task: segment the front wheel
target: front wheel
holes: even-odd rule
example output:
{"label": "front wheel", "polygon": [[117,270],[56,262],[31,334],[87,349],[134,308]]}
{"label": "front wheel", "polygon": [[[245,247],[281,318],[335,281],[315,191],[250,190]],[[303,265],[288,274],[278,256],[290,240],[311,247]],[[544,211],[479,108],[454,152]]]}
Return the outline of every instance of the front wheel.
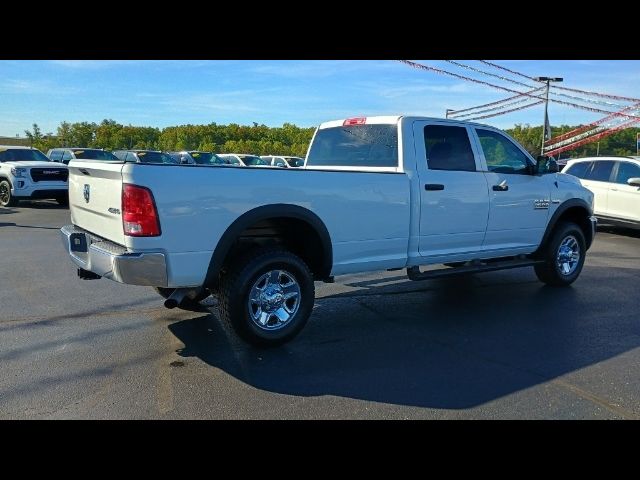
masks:
{"label": "front wheel", "polygon": [[537,276],[540,281],[552,286],[567,286],[573,283],[577,279],[580,274],[584,264],[586,251],[586,244],[583,232],[578,225],[571,223],[566,223],[562,222],[557,226],[550,240],[544,248],[543,253],[544,263],[537,264],[534,268]]}
{"label": "front wheel", "polygon": [[313,308],[315,291],[312,273],[302,259],[289,251],[279,248],[266,248],[253,251],[236,262],[220,279],[219,309],[222,320],[229,324],[240,338],[253,345],[267,347],[280,345],[294,338],[306,324]]}
{"label": "front wheel", "polygon": [[18,204],[16,198],[12,196],[11,191],[11,186],[7,180],[2,180],[0,183],[0,206],[8,207],[12,207]]}

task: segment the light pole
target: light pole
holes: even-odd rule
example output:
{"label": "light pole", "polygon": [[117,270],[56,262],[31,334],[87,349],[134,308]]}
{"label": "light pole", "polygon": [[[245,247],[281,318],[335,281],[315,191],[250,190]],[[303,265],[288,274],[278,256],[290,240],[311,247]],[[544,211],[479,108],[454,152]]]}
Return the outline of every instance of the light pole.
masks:
{"label": "light pole", "polygon": [[541,155],[544,155],[544,146],[546,138],[546,127],[548,123],[548,108],[549,94],[550,82],[562,82],[564,78],[560,77],[534,77],[534,81],[545,82],[546,84],[544,117],[542,133],[541,151]]}
{"label": "light pole", "polygon": [[450,109],[446,109],[445,115],[445,119],[446,117],[448,120],[450,112],[454,112],[456,110]]}

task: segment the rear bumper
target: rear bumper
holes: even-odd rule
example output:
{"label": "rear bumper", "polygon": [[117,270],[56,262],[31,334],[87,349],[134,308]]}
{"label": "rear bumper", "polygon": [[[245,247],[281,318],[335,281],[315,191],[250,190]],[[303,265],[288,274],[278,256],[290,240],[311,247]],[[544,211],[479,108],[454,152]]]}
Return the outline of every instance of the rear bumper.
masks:
{"label": "rear bumper", "polygon": [[68,225],[61,228],[60,233],[63,244],[71,259],[78,267],[114,281],[125,284],[162,287],[167,285],[167,271],[165,254],[158,252],[143,252],[135,253],[129,252],[126,248],[96,236],[73,225]]}

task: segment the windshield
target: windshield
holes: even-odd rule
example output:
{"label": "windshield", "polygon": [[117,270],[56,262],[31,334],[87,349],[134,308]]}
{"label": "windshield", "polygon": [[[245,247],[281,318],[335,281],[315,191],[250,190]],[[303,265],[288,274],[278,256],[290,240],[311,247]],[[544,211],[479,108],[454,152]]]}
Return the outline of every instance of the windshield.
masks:
{"label": "windshield", "polygon": [[217,155],[213,153],[205,152],[190,152],[191,157],[193,158],[196,164],[201,165],[219,165],[226,164],[225,160],[221,158]]}
{"label": "windshield", "polygon": [[111,161],[118,160],[118,158],[110,152],[105,151],[101,150],[73,150],[76,159],[81,159],[102,160]]}
{"label": "windshield", "polygon": [[307,158],[307,166],[339,166],[362,167],[398,167],[398,129],[396,124],[371,124],[369,125],[356,125],[319,129],[316,134]]}
{"label": "windshield", "polygon": [[221,158],[224,164],[233,165],[241,165],[240,161],[235,156],[229,155],[222,155],[218,157]]}
{"label": "windshield", "polygon": [[291,168],[292,167],[300,167],[304,166],[304,159],[297,157],[285,157],[285,159]]}
{"label": "windshield", "polygon": [[178,162],[168,154],[160,152],[136,152],[140,162],[143,163],[152,163],[161,164],[159,163],[168,164],[177,164]]}
{"label": "windshield", "polygon": [[245,165],[250,166],[269,166],[270,164],[269,162],[259,157],[255,156],[245,156],[243,159]]}
{"label": "windshield", "polygon": [[0,162],[21,161],[39,161],[50,162],[49,158],[44,155],[43,153],[36,149],[8,149],[0,147]]}

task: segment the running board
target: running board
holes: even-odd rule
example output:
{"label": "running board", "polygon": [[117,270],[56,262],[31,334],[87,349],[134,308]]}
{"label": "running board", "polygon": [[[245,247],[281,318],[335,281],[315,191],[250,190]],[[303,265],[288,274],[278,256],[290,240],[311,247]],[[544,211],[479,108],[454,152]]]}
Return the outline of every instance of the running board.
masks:
{"label": "running board", "polygon": [[511,259],[487,263],[478,263],[459,267],[445,268],[423,272],[420,271],[418,266],[407,268],[407,275],[410,280],[414,281],[418,281],[452,277],[462,275],[487,272],[533,266],[544,262],[543,260],[521,259]]}

